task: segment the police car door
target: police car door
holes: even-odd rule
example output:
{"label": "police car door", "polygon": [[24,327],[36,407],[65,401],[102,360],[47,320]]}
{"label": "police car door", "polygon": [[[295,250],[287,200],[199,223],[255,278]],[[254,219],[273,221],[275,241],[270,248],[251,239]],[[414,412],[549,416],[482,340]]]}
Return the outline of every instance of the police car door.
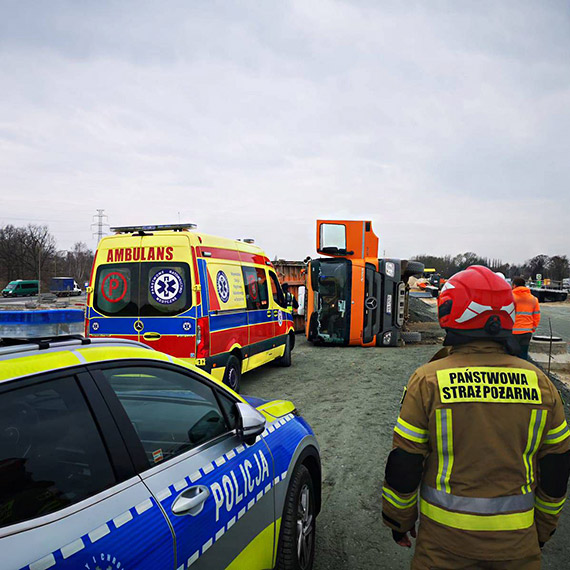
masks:
{"label": "police car door", "polygon": [[157,502],[136,473],[108,409],[88,373],[57,372],[4,383],[0,387],[0,510],[0,567],[4,570],[76,570],[95,570],[99,568],[107,570],[171,570],[174,566],[174,543],[173,534]]}
{"label": "police car door", "polygon": [[273,461],[269,450],[261,436],[254,445],[246,446],[237,434],[235,405],[230,396],[213,382],[175,366],[146,364],[133,366],[115,364],[101,369],[99,380],[108,382],[121,403],[134,431],[126,436],[130,441],[131,453],[142,452],[141,477],[168,517],[176,535],[176,567],[209,568],[226,568],[255,538],[257,558],[247,564],[248,570],[271,568],[274,549],[274,534]]}

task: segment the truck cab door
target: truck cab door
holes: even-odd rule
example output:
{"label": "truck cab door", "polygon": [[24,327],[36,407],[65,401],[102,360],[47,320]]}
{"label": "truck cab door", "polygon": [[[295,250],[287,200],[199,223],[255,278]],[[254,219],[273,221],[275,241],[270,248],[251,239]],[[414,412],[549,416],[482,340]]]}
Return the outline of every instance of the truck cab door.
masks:
{"label": "truck cab door", "polygon": [[370,221],[326,220],[317,220],[317,235],[316,237],[318,253],[334,257],[342,257],[358,259],[371,258],[378,258],[378,238],[373,232]]}

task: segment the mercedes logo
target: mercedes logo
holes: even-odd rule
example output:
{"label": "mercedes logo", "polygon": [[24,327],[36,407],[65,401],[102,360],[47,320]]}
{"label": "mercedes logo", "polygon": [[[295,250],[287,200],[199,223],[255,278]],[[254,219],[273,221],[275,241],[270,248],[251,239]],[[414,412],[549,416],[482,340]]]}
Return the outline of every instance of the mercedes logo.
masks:
{"label": "mercedes logo", "polygon": [[139,320],[136,320],[134,324],[134,328],[137,332],[141,332],[143,330],[144,326],[143,322]]}
{"label": "mercedes logo", "polygon": [[368,297],[365,301],[365,305],[367,309],[371,310],[375,310],[377,308],[378,304],[377,299],[373,297]]}

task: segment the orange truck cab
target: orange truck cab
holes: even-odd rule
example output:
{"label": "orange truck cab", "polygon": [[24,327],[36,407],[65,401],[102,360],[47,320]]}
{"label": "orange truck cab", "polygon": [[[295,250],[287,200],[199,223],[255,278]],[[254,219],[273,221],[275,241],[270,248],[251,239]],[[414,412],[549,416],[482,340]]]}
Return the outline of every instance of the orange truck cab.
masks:
{"label": "orange truck cab", "polygon": [[116,337],[137,340],[156,349],[199,366],[237,391],[242,373],[274,360],[285,366],[290,365],[295,340],[292,316],[272,264],[266,254],[250,240],[233,240],[195,232],[192,223],[164,226],[135,226],[112,228],[117,234],[102,239],[97,249],[88,291],[86,329],[86,337]]}
{"label": "orange truck cab", "polygon": [[373,233],[371,221],[317,220],[317,252],[327,257],[310,260],[307,275],[307,294],[306,335],[308,340],[316,344],[374,346],[397,346],[404,319],[406,297],[406,283],[409,277],[422,272],[424,267],[421,263],[397,259],[378,259],[378,237]]}

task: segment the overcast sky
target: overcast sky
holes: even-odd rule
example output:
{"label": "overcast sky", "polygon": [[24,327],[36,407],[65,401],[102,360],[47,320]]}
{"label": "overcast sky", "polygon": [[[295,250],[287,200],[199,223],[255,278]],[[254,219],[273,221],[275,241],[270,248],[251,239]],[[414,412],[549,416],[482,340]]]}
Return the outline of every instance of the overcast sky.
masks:
{"label": "overcast sky", "polygon": [[320,218],[372,219],[383,255],[405,257],[420,253],[451,254],[467,251],[518,263],[538,253],[570,254],[570,8],[566,1],[332,1],[68,1],[0,0],[0,224],[48,223],[62,250],[80,240],[95,248],[90,228],[96,208],[105,208],[110,224],[195,222],[203,232],[232,237],[251,237],[272,256],[295,259],[315,254],[315,219]]}

